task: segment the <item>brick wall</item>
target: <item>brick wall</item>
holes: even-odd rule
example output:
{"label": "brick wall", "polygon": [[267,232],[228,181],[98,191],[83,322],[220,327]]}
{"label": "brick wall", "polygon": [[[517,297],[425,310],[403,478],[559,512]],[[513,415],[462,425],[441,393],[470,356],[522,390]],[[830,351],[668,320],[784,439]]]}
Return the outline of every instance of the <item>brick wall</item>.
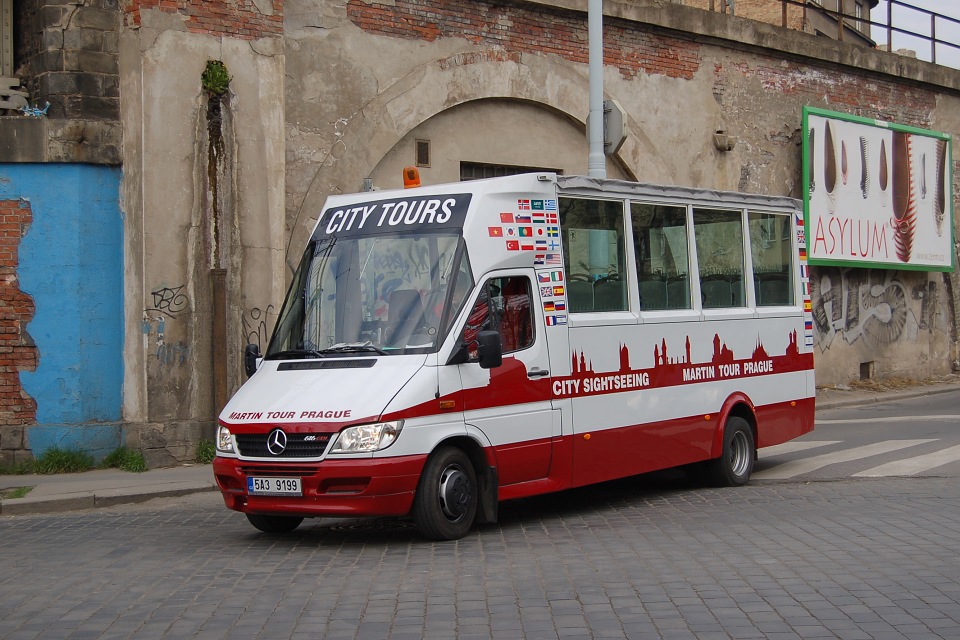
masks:
{"label": "brick wall", "polygon": [[[537,11],[509,4],[452,0],[392,0],[388,3],[349,0],[347,7],[349,20],[369,33],[384,36],[431,41],[449,37],[463,38],[486,47],[494,47],[508,53],[528,53],[559,56],[572,62],[586,64],[588,60],[586,15],[558,10]],[[826,96],[832,108],[858,115],[931,129],[930,115],[936,107],[936,94],[932,91],[804,63],[757,55],[748,62],[714,63],[713,68],[715,98],[724,106],[749,108],[758,100],[750,81],[756,81],[772,95],[797,95],[801,104],[820,105]],[[641,74],[657,74],[689,80],[699,70],[702,60],[701,44],[692,40],[646,29],[643,25],[604,17],[604,64],[618,67],[623,77],[629,79]],[[778,0],[752,0],[757,5],[780,6]],[[742,5],[750,6],[749,0],[737,0],[738,16]]]}
{"label": "brick wall", "polygon": [[[868,78],[835,70],[818,69],[807,64],[772,58],[758,57],[752,64],[740,63],[715,64],[715,83],[714,92],[719,102],[725,106],[749,110],[749,105],[756,100],[755,90],[750,86],[750,81],[756,81],[767,91],[786,96],[798,96],[800,104],[822,106],[825,96],[828,100],[828,108],[846,113],[929,129],[934,127],[931,118],[937,104],[937,94],[932,91],[903,84]],[[729,89],[738,86],[739,95],[733,95]]]}
{"label": "brick wall", "polygon": [[[778,26],[782,26],[783,18],[783,4],[778,0],[737,0],[734,4],[736,17],[750,19]],[[787,5],[787,27],[796,30],[803,30],[803,8],[796,5]],[[701,9],[709,10],[711,0],[684,0],[682,4]],[[719,12],[724,8],[723,0],[713,0],[714,11]],[[729,7],[725,11],[730,12]]]}
{"label": "brick wall", "polygon": [[[37,403],[22,390],[19,375],[20,370],[35,370],[37,363],[37,350],[25,328],[34,313],[34,303],[30,296],[20,291],[17,270],[19,262],[18,249],[22,237],[32,221],[32,212],[28,202],[20,200],[0,200],[0,430],[3,426],[33,424],[36,420]],[[6,448],[6,442],[0,442]]]}
{"label": "brick wall", "polygon": [[[582,13],[541,12],[515,6],[486,2],[462,2],[442,0],[397,0],[388,4],[369,3],[363,0],[349,0],[347,6],[348,16],[352,22],[369,33],[386,36],[431,41],[449,37],[464,38],[478,45],[501,48],[508,52],[531,53],[557,56],[572,62],[588,64],[587,26]],[[656,35],[630,28],[622,21],[607,17],[604,21],[604,64],[619,69],[624,77],[631,78],[640,73],[657,74],[686,79],[692,78],[700,66],[700,45],[692,41],[668,36]]]}
{"label": "brick wall", "polygon": [[[222,36],[230,36],[242,39],[256,39],[264,37],[281,35],[283,31],[283,0],[264,0],[258,3],[248,0],[132,0],[123,3],[127,24],[131,26],[139,26],[141,22],[141,12],[150,9],[183,16],[186,20],[185,25],[190,32]],[[262,11],[257,5],[269,8]]]}

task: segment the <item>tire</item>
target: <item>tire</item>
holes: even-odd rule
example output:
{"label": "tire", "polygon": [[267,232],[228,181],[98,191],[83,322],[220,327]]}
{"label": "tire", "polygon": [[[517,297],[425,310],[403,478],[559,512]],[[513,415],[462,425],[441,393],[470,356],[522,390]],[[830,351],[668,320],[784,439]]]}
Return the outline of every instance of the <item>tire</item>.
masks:
{"label": "tire", "polygon": [[711,484],[720,487],[732,487],[745,485],[749,480],[753,468],[755,456],[755,449],[753,433],[747,421],[740,417],[732,416],[726,422],[724,429],[722,453],[719,458],[708,461],[706,468],[707,477]]}
{"label": "tire", "polygon": [[478,498],[478,487],[475,471],[469,459],[463,451],[454,447],[445,447],[438,450],[429,458],[420,479],[412,510],[413,519],[419,531],[424,537],[435,540],[452,540],[462,538],[473,526],[477,510]]}
{"label": "tire", "polygon": [[297,528],[303,521],[304,517],[288,516],[277,516],[265,515],[245,514],[249,522],[257,529],[265,533],[280,534],[287,533]]}

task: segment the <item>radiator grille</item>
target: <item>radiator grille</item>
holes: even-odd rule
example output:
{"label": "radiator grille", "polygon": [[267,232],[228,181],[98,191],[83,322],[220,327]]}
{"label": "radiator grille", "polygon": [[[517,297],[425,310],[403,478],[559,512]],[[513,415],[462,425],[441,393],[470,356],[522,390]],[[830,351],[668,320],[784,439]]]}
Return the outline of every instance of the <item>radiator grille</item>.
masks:
{"label": "radiator grille", "polygon": [[291,433],[287,434],[287,443],[283,452],[279,455],[272,454],[268,449],[267,445],[269,434],[236,434],[235,436],[240,455],[247,457],[282,459],[311,458],[320,457],[326,448],[331,436],[330,434]]}

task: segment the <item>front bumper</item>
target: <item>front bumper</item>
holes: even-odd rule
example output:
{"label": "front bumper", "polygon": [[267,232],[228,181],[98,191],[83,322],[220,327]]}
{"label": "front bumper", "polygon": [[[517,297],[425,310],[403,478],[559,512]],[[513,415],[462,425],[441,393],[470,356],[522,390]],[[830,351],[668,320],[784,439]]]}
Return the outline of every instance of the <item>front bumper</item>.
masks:
{"label": "front bumper", "polygon": [[[217,456],[213,463],[214,475],[227,507],[240,512],[265,515],[276,514],[310,517],[335,516],[402,516],[410,512],[419,479],[427,458],[425,455],[396,457],[334,460],[328,458],[320,462],[304,463],[281,463],[255,462]],[[301,478],[302,496],[252,496],[247,493],[247,476],[274,477],[297,477]]]}

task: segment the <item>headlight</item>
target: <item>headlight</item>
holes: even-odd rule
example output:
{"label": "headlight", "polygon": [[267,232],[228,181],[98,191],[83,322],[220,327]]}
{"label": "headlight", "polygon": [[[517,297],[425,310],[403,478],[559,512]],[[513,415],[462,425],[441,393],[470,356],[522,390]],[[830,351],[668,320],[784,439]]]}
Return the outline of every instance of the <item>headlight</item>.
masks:
{"label": "headlight", "polygon": [[229,453],[233,453],[234,451],[231,432],[225,427],[221,425],[218,425],[216,436],[216,448],[218,452]]}
{"label": "headlight", "polygon": [[350,427],[343,430],[340,434],[331,450],[331,453],[373,452],[389,447],[398,437],[404,421],[400,421],[370,424]]}

